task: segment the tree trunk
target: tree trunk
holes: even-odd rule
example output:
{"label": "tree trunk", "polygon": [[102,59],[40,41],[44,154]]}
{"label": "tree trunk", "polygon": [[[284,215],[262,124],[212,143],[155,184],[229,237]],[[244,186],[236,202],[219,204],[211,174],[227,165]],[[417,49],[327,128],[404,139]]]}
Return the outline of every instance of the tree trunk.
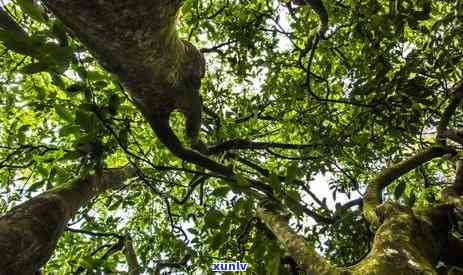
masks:
{"label": "tree trunk", "polygon": [[438,275],[435,267],[447,248],[447,239],[450,228],[449,213],[452,207],[447,205],[443,205],[423,211],[414,211],[396,204],[384,203],[377,210],[379,216],[382,223],[376,232],[371,251],[362,261],[355,265],[347,268],[334,267],[317,253],[314,248],[306,244],[304,239],[291,230],[283,218],[267,210],[259,209],[257,215],[277,237],[296,261],[308,274],[319,275],[388,275],[395,274],[418,275]]}
{"label": "tree trunk", "polygon": [[87,203],[93,198],[106,190],[121,186],[127,177],[133,176],[134,172],[130,169],[112,169],[106,171],[100,176],[93,175],[74,180],[62,186],[56,187],[29,200],[13,208],[0,218],[0,275],[27,275],[36,273],[49,259],[64,228],[72,216],[76,213],[79,208]]}
{"label": "tree trunk", "polygon": [[186,134],[192,143],[197,142],[201,121],[202,102],[199,93],[199,88],[205,69],[205,63],[202,54],[190,43],[178,37],[176,29],[177,13],[181,5],[181,0],[162,0],[154,1],[128,0],[108,1],[48,0],[43,2],[88,49],[107,70],[117,76],[128,90],[136,105],[159,139],[175,156],[225,176],[233,176],[231,169],[194,150],[185,148],[169,126],[169,117],[172,111],[177,110],[184,114],[186,123]]}

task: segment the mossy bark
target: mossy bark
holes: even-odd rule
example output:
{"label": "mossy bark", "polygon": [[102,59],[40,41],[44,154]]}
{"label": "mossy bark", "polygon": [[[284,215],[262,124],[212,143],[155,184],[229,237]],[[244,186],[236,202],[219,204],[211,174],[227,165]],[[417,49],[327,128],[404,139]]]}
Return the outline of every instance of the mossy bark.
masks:
{"label": "mossy bark", "polygon": [[437,275],[436,266],[446,248],[448,235],[450,228],[449,212],[451,208],[448,204],[419,211],[413,211],[397,204],[385,203],[376,209],[377,214],[381,223],[376,233],[370,253],[356,265],[346,268],[334,267],[317,253],[314,248],[308,245],[302,237],[297,235],[288,227],[287,222],[283,218],[268,211],[258,210],[257,215],[277,237],[282,244],[286,247],[288,252],[308,274],[327,275],[337,274],[342,275],[390,275],[394,274],[419,275]]}
{"label": "mossy bark", "polygon": [[373,274],[378,275],[401,274],[414,275],[423,274],[437,274],[435,267],[444,248],[450,227],[446,208],[435,208],[422,211],[413,211],[395,204],[385,203],[376,210],[383,221],[375,235],[372,248],[368,256],[358,264],[348,269],[351,274],[358,275]]}
{"label": "mossy bark", "polygon": [[269,228],[286,248],[295,260],[298,265],[310,274],[327,275],[335,275],[340,274],[341,271],[332,266],[310,246],[305,244],[304,238],[296,234],[288,225],[288,221],[283,218],[282,216],[273,214],[272,212],[259,208],[257,211],[257,215]]}
{"label": "mossy bark", "polygon": [[89,176],[74,180],[62,186],[52,189],[13,208],[0,218],[0,275],[25,275],[34,274],[44,265],[51,255],[57,242],[69,220],[81,206],[85,204],[92,198],[106,190],[120,186],[128,176],[133,174],[132,169],[113,169],[105,172],[100,176]]}

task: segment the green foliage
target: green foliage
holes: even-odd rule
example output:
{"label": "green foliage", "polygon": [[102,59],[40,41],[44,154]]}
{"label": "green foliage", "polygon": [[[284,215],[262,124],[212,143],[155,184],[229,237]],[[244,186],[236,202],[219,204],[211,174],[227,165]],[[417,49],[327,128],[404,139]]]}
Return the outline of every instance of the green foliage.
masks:
{"label": "green foliage", "polygon": [[[290,268],[283,260],[287,254],[264,226],[255,219],[255,208],[263,194],[254,190],[250,179],[263,182],[291,217],[291,224],[335,263],[342,265],[354,264],[366,254],[372,237],[358,207],[337,211],[326,200],[342,204],[364,192],[367,184],[381,169],[404,158],[432,141],[434,130],[448,99],[451,87],[462,80],[462,63],[463,5],[461,1],[392,1],[378,0],[356,1],[325,1],[330,16],[330,29],[314,50],[310,48],[319,20],[308,6],[288,8],[282,1],[185,0],[179,18],[179,33],[205,52],[209,67],[201,88],[204,104],[202,139],[210,146],[234,139],[273,144],[306,145],[298,147],[272,146],[222,152],[213,158],[234,168],[238,175],[229,181],[200,172],[207,179],[194,185],[199,169],[174,157],[157,139],[120,83],[103,69],[81,44],[66,33],[62,23],[27,0],[19,0],[6,6],[29,36],[23,36],[11,30],[0,28],[1,53],[0,90],[0,211],[4,212],[24,200],[78,176],[128,164],[136,166],[142,175],[124,189],[101,195],[75,216],[70,227],[90,231],[132,235],[141,267],[147,272],[164,262],[181,263],[185,256],[191,256],[184,266],[163,271],[207,274],[213,261],[248,261],[251,274],[285,274]],[[67,232],[60,241],[54,255],[44,270],[56,274],[69,274],[77,271],[114,273],[126,264],[121,251],[104,256],[110,246],[118,241],[113,237],[97,237]],[[449,181],[453,169],[441,161],[435,161],[410,173],[388,188],[385,197],[410,206],[420,207],[437,202],[441,184]],[[325,217],[338,217],[332,224],[315,223],[306,209]],[[459,109],[450,126],[459,126],[463,121],[462,113]],[[183,129],[182,119],[171,120],[175,132]]]}

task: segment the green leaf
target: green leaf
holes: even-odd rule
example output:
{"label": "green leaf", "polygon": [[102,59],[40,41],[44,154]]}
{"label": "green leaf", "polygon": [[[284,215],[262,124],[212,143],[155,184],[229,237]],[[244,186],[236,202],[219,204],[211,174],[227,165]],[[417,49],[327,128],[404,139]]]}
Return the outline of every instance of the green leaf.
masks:
{"label": "green leaf", "polygon": [[122,200],[117,200],[111,204],[108,208],[108,210],[112,211],[118,209],[122,202]]}
{"label": "green leaf", "polygon": [[92,132],[96,131],[96,119],[93,113],[90,113],[86,111],[78,110],[76,113],[76,121],[80,126],[81,130],[85,131],[86,132]]}
{"label": "green leaf", "polygon": [[271,173],[268,179],[270,184],[272,188],[272,189],[276,195],[280,194],[282,189],[282,183],[277,175],[273,173]]}
{"label": "green leaf", "polygon": [[48,178],[49,173],[48,169],[47,169],[44,167],[40,165],[39,164],[36,168],[40,175],[41,175],[46,178],[47,176]]}
{"label": "green leaf", "polygon": [[16,2],[26,14],[27,14],[33,19],[43,23],[46,23],[46,19],[43,15],[43,11],[33,3],[35,2],[31,0],[16,0]]}
{"label": "green leaf", "polygon": [[208,211],[206,214],[204,219],[206,227],[211,228],[220,228],[221,222],[224,217],[224,216],[220,211],[212,209],[213,210]]}
{"label": "green leaf", "polygon": [[223,232],[220,231],[214,235],[211,240],[211,249],[216,250],[220,248],[225,242],[227,239],[227,235]]}
{"label": "green leaf", "polygon": [[31,127],[31,125],[25,124],[26,125],[22,125],[18,130],[18,131],[23,132],[27,132]]}
{"label": "green leaf", "polygon": [[226,196],[230,190],[230,187],[228,186],[222,186],[215,189],[214,190],[211,194],[212,197],[216,197],[221,198]]}
{"label": "green leaf", "polygon": [[39,181],[34,183],[28,188],[28,192],[32,192],[31,193],[36,191],[40,188],[44,186],[46,182],[45,180],[41,180],[43,181]]}
{"label": "green leaf", "polygon": [[300,201],[301,199],[299,192],[298,192],[294,190],[289,190],[286,192],[287,196],[288,196],[292,199],[296,201]]}
{"label": "green leaf", "polygon": [[62,136],[66,136],[71,135],[78,136],[80,133],[80,126],[76,125],[67,125],[65,126],[59,130],[59,135]]}
{"label": "green leaf", "polygon": [[294,162],[287,168],[286,175],[286,181],[288,184],[292,184],[295,179],[298,178],[301,173],[301,171],[296,162]]}
{"label": "green leaf", "polygon": [[86,86],[84,83],[82,83],[78,82],[71,85],[66,88],[66,91],[72,94],[75,93],[85,90]]}
{"label": "green leaf", "polygon": [[396,200],[400,198],[403,194],[406,188],[406,182],[404,181],[400,181],[396,187],[395,188],[394,193],[394,197]]}
{"label": "green leaf", "polygon": [[115,115],[121,104],[121,100],[119,96],[116,94],[111,94],[109,97],[109,110],[110,114]]}
{"label": "green leaf", "polygon": [[36,51],[36,49],[32,44],[31,40],[24,36],[16,32],[8,30],[0,29],[0,41],[2,41],[5,46],[6,47],[11,50],[24,55],[33,56]]}
{"label": "green leaf", "polygon": [[281,254],[279,250],[275,248],[272,248],[267,250],[268,254],[266,257],[266,265],[265,263],[266,274],[271,275],[278,275],[280,274]]}
{"label": "green leaf", "polygon": [[62,45],[66,46],[68,45],[67,41],[67,37],[65,29],[63,24],[59,20],[55,20],[53,23],[52,28],[52,32],[55,37],[59,40],[61,46]]}
{"label": "green leaf", "polygon": [[63,90],[65,90],[65,83],[62,78],[61,75],[60,75],[56,73],[50,73],[50,76],[51,74],[53,84],[62,89]]}
{"label": "green leaf", "polygon": [[55,110],[58,115],[65,120],[69,122],[73,121],[73,115],[69,112],[68,111],[68,107],[67,109],[64,105],[58,104],[56,105],[55,106]]}
{"label": "green leaf", "polygon": [[77,150],[75,151],[68,151],[63,155],[62,159],[65,160],[74,160],[79,159],[82,155],[82,153]]}
{"label": "green leaf", "polygon": [[250,187],[250,183],[246,178],[241,175],[237,174],[236,176],[235,174],[236,185],[239,187]]}

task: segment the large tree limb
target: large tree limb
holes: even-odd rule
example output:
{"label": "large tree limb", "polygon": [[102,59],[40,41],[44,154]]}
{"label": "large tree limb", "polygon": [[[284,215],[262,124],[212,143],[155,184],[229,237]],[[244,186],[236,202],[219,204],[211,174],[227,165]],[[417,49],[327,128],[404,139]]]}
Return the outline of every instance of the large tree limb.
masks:
{"label": "large tree limb", "polygon": [[328,275],[340,274],[339,270],[333,266],[315,251],[314,247],[308,245],[303,237],[295,233],[288,225],[287,219],[262,208],[258,208],[256,213],[258,218],[268,227],[282,244],[286,246],[288,253],[295,259],[297,263],[303,270],[309,274]]}
{"label": "large tree limb", "polygon": [[328,24],[329,22],[328,13],[322,1],[320,0],[293,0],[294,3],[298,5],[302,5],[306,4],[310,6],[318,15],[320,19],[319,33],[322,35],[328,30]]}
{"label": "large tree limb", "polygon": [[364,216],[370,223],[377,224],[378,218],[375,212],[376,207],[382,203],[382,193],[384,189],[396,179],[423,164],[433,159],[449,153],[454,153],[454,150],[450,148],[442,146],[432,146],[418,153],[410,158],[385,169],[370,182],[367,188],[367,191],[363,201],[364,204],[363,209]]}
{"label": "large tree limb", "polygon": [[172,111],[177,110],[184,114],[186,123],[186,134],[193,148],[201,148],[198,134],[201,123],[201,101],[199,89],[204,72],[204,59],[201,53],[189,42],[179,38],[176,31],[177,13],[181,5],[181,0],[139,1],[128,0],[112,1],[47,0],[43,3],[56,15],[89,50],[108,71],[118,76],[127,88],[137,107],[148,122],[158,138],[175,156],[219,174],[229,177],[233,176],[232,169],[213,160],[195,150],[185,147],[172,130],[169,124],[169,118]]}
{"label": "large tree limb", "polygon": [[462,145],[463,145],[463,131],[454,129],[448,129],[440,132],[439,137],[439,138],[444,139],[448,138],[449,139],[453,141]]}
{"label": "large tree limb", "polygon": [[462,268],[463,268],[463,263],[461,259],[463,259],[463,241],[458,239],[451,235],[448,238],[447,244],[446,245],[442,251],[441,260],[448,265],[455,266]]}
{"label": "large tree limb", "polygon": [[78,209],[99,194],[109,189],[120,187],[128,177],[135,176],[135,171],[131,168],[123,168],[119,169],[108,169],[99,176],[93,175],[74,180],[62,186],[56,187],[13,208],[0,218],[0,250],[3,254],[0,258],[0,275],[23,274],[34,274],[50,257],[57,242],[70,218],[76,213]]}

